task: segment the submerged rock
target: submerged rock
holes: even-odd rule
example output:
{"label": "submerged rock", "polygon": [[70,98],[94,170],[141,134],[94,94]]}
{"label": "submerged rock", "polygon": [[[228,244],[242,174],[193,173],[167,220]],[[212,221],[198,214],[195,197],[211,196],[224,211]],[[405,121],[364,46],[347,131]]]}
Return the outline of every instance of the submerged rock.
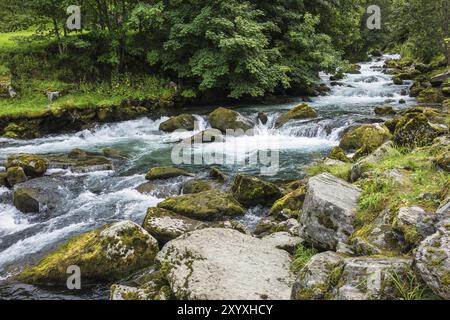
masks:
{"label": "submerged rock", "polygon": [[287,252],[275,248],[270,244],[263,241],[230,229],[203,229],[182,236],[168,243],[157,256],[157,260],[163,271],[177,299],[198,300],[289,300],[293,279],[289,269],[291,260]]}
{"label": "submerged rock", "polygon": [[415,256],[415,265],[421,276],[428,286],[432,289],[434,293],[447,300],[450,300],[450,219],[446,219],[440,223],[437,232],[424,240],[419,246]]}
{"label": "submerged rock", "polygon": [[168,120],[160,124],[159,129],[159,130],[167,132],[173,132],[177,130],[182,129],[190,131],[194,130],[196,118],[192,115],[188,114],[183,114],[176,116],[172,117]]}
{"label": "submerged rock", "polygon": [[259,179],[255,177],[241,175],[235,176],[235,178],[231,187],[231,191],[233,195],[241,204],[250,206],[255,205],[272,205],[275,201],[281,197],[281,192],[279,188],[273,184]]}
{"label": "submerged rock", "polygon": [[245,214],[245,209],[235,200],[231,194],[222,192],[218,190],[211,190],[193,194],[180,196],[178,197],[171,197],[158,204],[158,208],[163,208],[188,217],[203,220],[216,220],[221,218],[224,216],[237,216]]}
{"label": "submerged rock", "polygon": [[147,181],[148,180],[163,180],[181,176],[193,177],[194,175],[190,173],[185,170],[171,167],[154,167],[149,170],[145,177]]}
{"label": "submerged rock", "polygon": [[84,173],[96,171],[113,170],[114,168],[113,164],[110,160],[103,156],[97,154],[84,151],[80,149],[75,149],[65,155],[52,155],[47,157],[50,163],[48,168],[59,169],[68,169],[73,172],[80,173]]}
{"label": "submerged rock", "polygon": [[338,242],[348,243],[349,237],[354,233],[354,224],[355,214],[358,206],[357,201],[361,191],[356,187],[348,183],[329,174],[325,173],[309,179],[306,196],[303,207],[303,212],[299,219],[302,226],[302,232],[300,236],[314,245],[326,249],[335,250]]}
{"label": "submerged rock", "polygon": [[307,104],[303,103],[283,114],[276,120],[275,125],[278,128],[282,127],[283,125],[292,120],[306,119],[317,118],[318,115],[316,110],[315,110]]}
{"label": "submerged rock", "polygon": [[254,128],[254,123],[249,119],[243,116],[239,113],[233,110],[228,109],[220,107],[208,115],[208,120],[213,129],[217,129],[224,133],[225,133],[227,129],[235,130],[237,129],[241,129],[244,131]]}
{"label": "submerged rock", "polygon": [[130,221],[121,221],[81,235],[74,237],[41,260],[37,265],[28,267],[16,277],[20,281],[32,284],[48,284],[60,286],[65,286],[68,277],[67,268],[71,266],[79,266],[84,283],[113,280],[122,278],[142,268],[152,265],[158,249],[158,242],[141,227]]}
{"label": "submerged rock", "polygon": [[37,155],[31,154],[16,154],[8,157],[6,164],[6,169],[13,167],[18,167],[22,168],[25,173],[28,177],[34,178],[43,176],[47,170],[49,163],[47,159]]}

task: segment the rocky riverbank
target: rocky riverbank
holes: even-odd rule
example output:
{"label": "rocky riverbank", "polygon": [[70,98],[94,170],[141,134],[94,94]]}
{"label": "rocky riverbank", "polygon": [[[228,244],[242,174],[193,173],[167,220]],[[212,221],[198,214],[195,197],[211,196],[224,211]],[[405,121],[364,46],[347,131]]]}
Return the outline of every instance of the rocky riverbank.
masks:
{"label": "rocky riverbank", "polygon": [[[419,93],[421,105],[408,108],[399,108],[394,105],[378,106],[375,112],[381,117],[376,121],[350,125],[341,134],[339,144],[321,161],[311,164],[304,179],[286,181],[265,179],[245,174],[229,175],[216,168],[197,174],[181,168],[151,166],[137,190],[145,194],[161,193],[164,199],[148,209],[141,225],[125,220],[109,224],[75,237],[21,272],[15,279],[30,284],[62,287],[66,284],[65,271],[69,265],[80,265],[83,279],[89,283],[113,283],[110,290],[111,299],[399,299],[450,298],[450,251],[448,238],[450,230],[449,157],[450,153],[448,79],[448,73],[435,74],[434,66],[425,67],[401,61],[387,61],[384,71],[395,74],[394,82],[401,78],[419,80],[424,89]],[[83,172],[100,168],[110,170],[128,159],[120,152],[109,149],[100,154],[77,150],[59,155],[38,155],[22,154],[10,155],[5,162],[6,171],[0,175],[0,184],[10,188],[14,204],[19,210],[33,215],[48,212],[63,196],[59,184],[67,191],[78,186],[50,173],[51,169],[62,168]],[[227,128],[247,130],[266,118],[262,113],[255,119],[233,110],[218,108],[206,117],[216,138]],[[289,111],[280,113],[273,121],[275,127],[282,128],[300,121],[313,121],[320,113],[308,104],[301,103]],[[161,131],[172,131],[180,128],[190,130],[195,119],[188,114],[167,119],[160,124]],[[255,227],[246,226],[240,219],[256,206],[265,213]]]}

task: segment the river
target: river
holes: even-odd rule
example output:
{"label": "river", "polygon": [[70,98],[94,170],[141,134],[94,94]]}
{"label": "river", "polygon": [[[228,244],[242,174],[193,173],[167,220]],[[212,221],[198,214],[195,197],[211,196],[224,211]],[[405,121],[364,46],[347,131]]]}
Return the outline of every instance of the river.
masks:
{"label": "river", "polygon": [[[159,191],[152,195],[141,194],[134,189],[145,181],[144,176],[148,169],[154,166],[172,166],[171,154],[174,142],[193,133],[164,133],[158,130],[159,124],[168,119],[164,117],[157,120],[146,118],[104,125],[92,129],[70,134],[55,135],[38,139],[21,141],[8,139],[0,139],[0,160],[14,153],[59,154],[77,148],[98,153],[107,146],[127,153],[129,160],[116,166],[115,171],[99,171],[82,174],[59,170],[49,170],[48,175],[57,174],[63,181],[60,186],[63,196],[58,207],[37,215],[23,214],[11,204],[11,192],[5,188],[0,188],[0,299],[108,299],[108,285],[100,285],[86,288],[82,291],[70,291],[59,289],[40,288],[15,282],[12,278],[24,265],[37,260],[63,241],[73,236],[111,222],[126,219],[142,223],[147,208],[155,206],[164,199]],[[319,118],[312,120],[294,121],[279,129],[273,127],[277,116],[301,102],[300,98],[288,104],[242,106],[235,109],[244,115],[255,118],[258,112],[267,112],[269,121],[264,125],[260,124],[256,127],[254,137],[235,137],[237,146],[246,145],[252,153],[276,141],[279,157],[279,169],[276,175],[262,178],[273,180],[290,180],[302,177],[306,165],[324,156],[335,146],[339,144],[340,134],[350,125],[377,121],[374,111],[375,106],[390,103],[397,108],[405,108],[414,104],[415,100],[406,94],[411,82],[400,86],[392,84],[392,77],[382,73],[381,68],[386,58],[395,58],[395,56],[386,56],[382,58],[361,64],[361,74],[350,74],[338,85],[330,86],[329,75],[321,74],[322,81],[333,88],[329,95],[312,98],[310,104],[319,112]],[[230,164],[219,166],[224,172],[232,176],[238,173],[260,175],[260,166]],[[208,128],[207,115],[213,108],[182,110],[196,115],[200,130]],[[251,208],[242,221],[251,227],[268,211],[263,208]],[[160,186],[169,193],[176,193],[183,181],[179,179]],[[207,165],[183,165],[187,169],[201,177],[206,174]],[[207,145],[212,150],[224,150],[220,142]],[[400,104],[399,99],[404,99],[406,103]]]}

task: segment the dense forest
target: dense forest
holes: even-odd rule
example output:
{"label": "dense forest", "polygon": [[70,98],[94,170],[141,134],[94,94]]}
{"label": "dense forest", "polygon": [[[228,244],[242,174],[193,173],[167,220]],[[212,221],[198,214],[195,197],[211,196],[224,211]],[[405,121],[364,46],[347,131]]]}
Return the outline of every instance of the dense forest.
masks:
{"label": "dense forest", "polygon": [[[207,91],[220,91],[233,98],[264,96],[268,93],[300,93],[318,79],[318,71],[334,72],[348,68],[350,62],[364,60],[369,50],[387,50],[428,63],[449,55],[449,28],[450,12],[448,0],[427,1],[423,0],[329,0],[229,1],[143,1],[134,0],[104,1],[87,0],[83,1],[36,0],[22,1],[4,0],[0,5],[1,32],[13,32],[19,30],[31,30],[26,37],[17,37],[19,47],[1,54],[9,56],[1,61],[16,76],[15,81],[32,76],[52,78],[56,81],[80,83],[104,80],[108,84],[125,85],[129,82],[142,82],[143,78],[151,76],[176,82],[184,96],[192,97]],[[66,8],[74,4],[81,7],[81,30],[68,30]],[[367,19],[371,16],[366,10],[369,5],[378,5],[381,9],[381,29],[367,29]]]}

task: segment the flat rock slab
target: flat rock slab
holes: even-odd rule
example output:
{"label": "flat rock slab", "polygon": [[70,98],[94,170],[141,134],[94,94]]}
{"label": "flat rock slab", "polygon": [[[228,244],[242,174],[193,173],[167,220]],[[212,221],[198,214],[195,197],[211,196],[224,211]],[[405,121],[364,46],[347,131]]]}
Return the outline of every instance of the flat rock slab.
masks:
{"label": "flat rock slab", "polygon": [[291,258],[287,252],[276,248],[271,244],[231,229],[222,229],[210,228],[196,231],[186,234],[166,244],[156,259],[165,271],[165,276],[170,285],[177,299],[202,300],[206,299],[219,300],[231,299],[236,300],[286,300],[290,298],[293,281],[293,276],[290,271]]}

